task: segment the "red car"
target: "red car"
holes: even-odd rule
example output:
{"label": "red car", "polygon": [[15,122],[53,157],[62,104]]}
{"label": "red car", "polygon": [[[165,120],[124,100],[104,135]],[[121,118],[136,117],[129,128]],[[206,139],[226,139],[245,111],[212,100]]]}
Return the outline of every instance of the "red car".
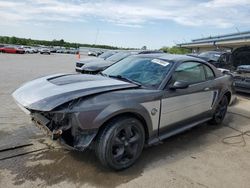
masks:
{"label": "red car", "polygon": [[23,49],[14,47],[9,47],[8,46],[0,48],[0,52],[5,53],[11,53],[24,54],[25,52]]}

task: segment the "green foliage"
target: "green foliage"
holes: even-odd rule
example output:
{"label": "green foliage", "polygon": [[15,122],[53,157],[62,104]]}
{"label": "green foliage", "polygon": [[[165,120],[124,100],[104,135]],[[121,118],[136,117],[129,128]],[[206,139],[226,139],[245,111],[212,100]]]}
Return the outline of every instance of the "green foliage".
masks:
{"label": "green foliage", "polygon": [[40,45],[49,46],[57,46],[69,48],[89,47],[95,48],[112,49],[131,49],[129,48],[122,48],[106,45],[85,44],[76,43],[72,43],[64,41],[63,39],[59,40],[54,40],[50,41],[44,40],[39,40],[20,38],[16,37],[0,36],[0,43],[5,44],[21,45],[34,46]]}
{"label": "green foliage", "polygon": [[174,54],[184,54],[191,53],[191,50],[190,49],[182,48],[175,46],[171,47],[163,47],[160,49],[167,53]]}
{"label": "green foliage", "polygon": [[[63,39],[59,40],[55,40],[55,39],[51,41],[43,40],[38,40],[14,37],[2,36],[0,36],[0,43],[5,44],[21,45],[34,46],[40,45],[49,46],[57,46],[69,48],[89,47],[94,48],[113,49],[135,50],[135,48],[127,48],[117,47],[106,45],[85,44],[77,43],[72,43],[64,41]],[[162,47],[161,50],[163,50],[165,52],[173,54],[182,54],[191,53],[191,50],[183,48],[177,47],[178,46],[175,46],[171,47]],[[144,51],[146,49],[148,48],[145,46],[143,46]]]}

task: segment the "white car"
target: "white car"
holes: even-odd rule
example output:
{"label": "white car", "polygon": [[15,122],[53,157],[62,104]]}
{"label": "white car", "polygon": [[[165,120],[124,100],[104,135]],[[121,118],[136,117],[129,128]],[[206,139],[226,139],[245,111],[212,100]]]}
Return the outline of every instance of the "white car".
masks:
{"label": "white car", "polygon": [[40,54],[46,54],[50,55],[51,52],[50,51],[48,48],[42,48],[38,51],[40,51]]}
{"label": "white car", "polygon": [[24,53],[35,53],[35,49],[34,49],[30,47],[25,47],[22,49],[26,52]]}

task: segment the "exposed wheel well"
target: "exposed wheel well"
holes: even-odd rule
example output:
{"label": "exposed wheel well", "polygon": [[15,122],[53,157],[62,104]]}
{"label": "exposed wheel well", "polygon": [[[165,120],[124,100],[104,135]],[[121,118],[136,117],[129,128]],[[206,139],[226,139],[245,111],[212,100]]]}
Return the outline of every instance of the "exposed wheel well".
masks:
{"label": "exposed wheel well", "polygon": [[120,117],[124,117],[125,116],[129,117],[133,117],[137,119],[142,123],[145,133],[145,140],[147,140],[149,136],[149,134],[147,124],[143,117],[139,114],[135,113],[127,112],[126,113],[122,113],[114,116],[109,119],[103,123],[101,127],[99,128],[97,136],[98,136],[101,131],[108,125],[108,123]]}
{"label": "exposed wheel well", "polygon": [[229,104],[231,100],[231,94],[228,90],[224,95],[227,97],[228,101]]}

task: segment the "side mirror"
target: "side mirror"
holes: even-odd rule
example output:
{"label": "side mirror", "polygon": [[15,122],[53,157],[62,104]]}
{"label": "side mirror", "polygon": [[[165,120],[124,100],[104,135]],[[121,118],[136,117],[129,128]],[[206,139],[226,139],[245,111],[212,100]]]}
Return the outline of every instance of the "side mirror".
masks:
{"label": "side mirror", "polygon": [[188,88],[189,85],[188,82],[182,81],[175,81],[172,85],[171,84],[169,88],[173,90],[180,89],[184,89]]}

